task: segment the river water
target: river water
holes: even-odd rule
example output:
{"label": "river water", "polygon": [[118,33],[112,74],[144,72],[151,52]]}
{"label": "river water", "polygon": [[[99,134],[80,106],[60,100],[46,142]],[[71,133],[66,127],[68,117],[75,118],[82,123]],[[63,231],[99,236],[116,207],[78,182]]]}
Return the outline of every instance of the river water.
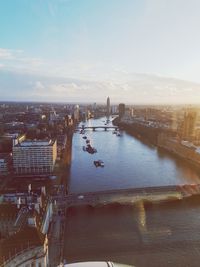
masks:
{"label": "river water", "polygon": [[[72,192],[85,192],[138,187],[170,185],[192,183],[196,183],[200,182],[200,172],[185,161],[160,150],[150,144],[146,144],[124,132],[122,132],[122,136],[119,137],[112,133],[113,130],[104,131],[104,129],[99,129],[95,131],[88,130],[84,133],[90,141],[92,146],[97,149],[97,154],[90,154],[83,151],[82,147],[86,145],[86,140],[83,139],[83,135],[79,133],[75,133],[73,137],[72,158],[70,177],[69,190]],[[91,126],[100,125],[104,126],[105,118],[96,120],[92,119],[83,124],[86,126]],[[96,168],[92,161],[99,159],[103,160],[105,164],[105,168]],[[113,125],[111,123],[106,126]]]}
{"label": "river water", "polygon": [[[67,262],[98,260],[108,260],[120,263],[129,264],[139,267],[173,266],[178,267],[200,267],[200,197],[197,196],[189,199],[158,203],[146,203],[141,202],[129,205],[112,205],[98,208],[82,207],[69,209],[66,216],[65,233],[64,256]],[[143,142],[123,132],[121,137],[112,134],[112,130],[107,131],[99,130],[95,132],[87,130],[86,134],[94,147],[99,151],[92,155],[82,150],[85,141],[79,133],[73,135],[72,159],[69,180],[69,188],[71,192],[82,192],[134,187],[175,184],[199,183],[199,174],[198,170],[186,162],[167,153],[159,151],[154,147]],[[105,164],[104,168],[96,168],[92,162],[96,159],[102,159]],[[104,125],[104,119],[88,121],[85,125]]]}

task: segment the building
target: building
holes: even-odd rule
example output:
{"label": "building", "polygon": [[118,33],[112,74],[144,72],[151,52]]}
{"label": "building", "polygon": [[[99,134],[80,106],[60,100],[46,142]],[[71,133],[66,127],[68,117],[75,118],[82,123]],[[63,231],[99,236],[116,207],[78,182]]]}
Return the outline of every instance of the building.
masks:
{"label": "building", "polygon": [[125,104],[121,103],[120,103],[118,108],[119,112],[119,118],[122,118],[125,114]]}
{"label": "building", "polygon": [[[4,239],[9,236],[14,232],[14,224],[17,218],[18,212],[17,205],[11,205],[7,200],[7,204],[6,202],[2,205],[0,202],[0,240],[3,239]],[[1,197],[2,199],[2,196]]]}
{"label": "building", "polygon": [[107,101],[106,110],[106,115],[109,116],[111,111],[110,103],[110,99],[111,98],[107,97]]}
{"label": "building", "polygon": [[8,174],[10,170],[11,164],[11,157],[9,153],[0,153],[0,176],[3,176]]}
{"label": "building", "polygon": [[50,123],[51,122],[55,122],[56,121],[58,117],[55,110],[51,110],[49,116]]}
{"label": "building", "polygon": [[27,192],[13,193],[6,193],[1,196],[0,211],[0,262],[0,266],[9,267],[15,266],[24,267],[33,267],[31,266],[44,267],[49,266],[48,247],[48,240],[47,235],[52,218],[53,210],[52,202],[46,194],[45,187],[42,187],[40,192],[31,190],[31,186],[29,186]]}
{"label": "building", "polygon": [[116,105],[112,105],[111,110],[112,115],[113,114],[117,114],[118,108]]}
{"label": "building", "polygon": [[182,129],[182,139],[184,140],[193,141],[195,136],[194,135],[196,123],[197,116],[197,112],[193,110],[190,110],[186,112],[185,111],[184,118]]}
{"label": "building", "polygon": [[77,123],[79,121],[80,115],[80,110],[79,105],[76,105],[74,109],[74,114],[73,112],[74,118],[74,119]]}
{"label": "building", "polygon": [[20,140],[19,139],[15,139],[13,143],[13,164],[14,170],[16,174],[48,174],[52,173],[55,163],[57,156],[57,143],[55,140],[41,141],[43,140],[32,141],[24,140],[20,142]]}
{"label": "building", "polygon": [[44,267],[49,266],[48,253],[48,242],[47,235],[42,234],[37,228],[30,225],[26,225],[21,231],[17,232],[8,238],[0,242],[0,266],[5,267],[11,267],[15,266],[22,267],[33,267],[31,266]]}

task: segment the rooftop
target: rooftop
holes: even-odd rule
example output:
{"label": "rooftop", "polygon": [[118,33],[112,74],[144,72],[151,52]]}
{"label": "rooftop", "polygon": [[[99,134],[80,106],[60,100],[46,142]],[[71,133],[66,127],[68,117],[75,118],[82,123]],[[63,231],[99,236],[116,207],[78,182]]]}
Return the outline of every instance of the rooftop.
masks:
{"label": "rooftop", "polygon": [[51,140],[29,140],[23,141],[17,144],[16,145],[16,146],[25,147],[33,147],[31,146],[38,147],[45,146],[49,146],[53,145],[55,141],[54,141],[50,139]]}
{"label": "rooftop", "polygon": [[0,242],[0,265],[5,260],[7,260],[17,254],[24,250],[32,247],[43,246],[45,238],[45,235],[40,232],[37,228],[33,227],[26,226],[23,230],[20,231],[6,239]]}

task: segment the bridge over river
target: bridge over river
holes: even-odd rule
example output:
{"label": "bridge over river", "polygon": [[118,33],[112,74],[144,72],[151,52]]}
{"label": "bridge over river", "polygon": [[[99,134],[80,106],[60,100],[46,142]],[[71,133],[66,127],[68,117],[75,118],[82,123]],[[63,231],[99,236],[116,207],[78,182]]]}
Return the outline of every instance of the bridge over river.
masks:
{"label": "bridge over river", "polygon": [[104,125],[100,126],[86,126],[82,125],[84,126],[78,127],[76,128],[77,132],[79,130],[91,130],[95,131],[97,129],[104,129],[106,132],[109,128],[110,129],[118,130],[118,127],[116,126],[102,126]]}
{"label": "bridge over river", "polygon": [[60,204],[64,204],[68,209],[68,207],[81,206],[88,205],[94,207],[99,205],[118,204],[126,204],[135,203],[141,201],[148,201],[152,202],[168,200],[181,199],[194,195],[200,194],[200,184],[189,184],[185,185],[173,185],[152,187],[138,188],[122,189],[103,191],[92,192],[78,193],[71,193],[66,196],[59,196],[53,200],[58,200]]}

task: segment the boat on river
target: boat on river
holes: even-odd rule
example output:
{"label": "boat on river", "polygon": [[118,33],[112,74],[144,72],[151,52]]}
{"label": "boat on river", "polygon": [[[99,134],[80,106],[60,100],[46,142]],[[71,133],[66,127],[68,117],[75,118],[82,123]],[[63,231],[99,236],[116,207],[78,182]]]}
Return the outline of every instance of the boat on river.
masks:
{"label": "boat on river", "polygon": [[97,167],[104,167],[104,162],[101,160],[96,160],[95,162],[94,160],[94,165]]}
{"label": "boat on river", "polygon": [[97,153],[97,150],[89,144],[88,144],[86,148],[86,151],[91,154]]}
{"label": "boat on river", "polygon": [[84,128],[83,130],[82,128],[80,131],[80,134],[84,134],[85,132]]}

